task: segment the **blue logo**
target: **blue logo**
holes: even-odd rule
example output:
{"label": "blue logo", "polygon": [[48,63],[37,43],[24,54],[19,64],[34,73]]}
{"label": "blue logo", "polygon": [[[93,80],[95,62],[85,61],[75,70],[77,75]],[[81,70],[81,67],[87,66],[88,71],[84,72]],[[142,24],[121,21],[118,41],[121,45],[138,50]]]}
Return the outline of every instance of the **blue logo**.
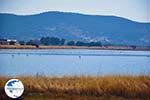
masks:
{"label": "blue logo", "polygon": [[7,95],[11,98],[16,98],[20,97],[23,93],[24,91],[24,87],[21,81],[17,79],[12,79],[8,81],[5,85],[5,91]]}

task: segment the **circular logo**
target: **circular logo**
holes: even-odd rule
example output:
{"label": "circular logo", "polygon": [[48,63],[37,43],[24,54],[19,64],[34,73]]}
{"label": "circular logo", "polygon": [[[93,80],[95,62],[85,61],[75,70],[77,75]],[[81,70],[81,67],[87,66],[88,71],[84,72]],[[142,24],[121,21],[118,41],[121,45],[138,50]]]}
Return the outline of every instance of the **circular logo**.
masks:
{"label": "circular logo", "polygon": [[5,91],[7,95],[11,98],[16,98],[20,97],[23,93],[24,91],[24,87],[21,81],[17,79],[12,79],[8,81],[5,85]]}

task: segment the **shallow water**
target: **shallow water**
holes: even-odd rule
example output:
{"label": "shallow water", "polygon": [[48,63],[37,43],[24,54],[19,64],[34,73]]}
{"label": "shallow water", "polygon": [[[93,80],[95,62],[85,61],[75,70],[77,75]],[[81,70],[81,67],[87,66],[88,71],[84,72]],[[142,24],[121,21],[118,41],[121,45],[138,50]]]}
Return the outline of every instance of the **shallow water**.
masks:
{"label": "shallow water", "polygon": [[1,49],[0,52],[0,75],[11,75],[9,76],[16,75],[38,75],[36,74],[45,75],[57,76],[70,75],[91,75],[95,76],[100,75],[144,75],[142,74],[150,75],[150,51],[129,51],[109,50],[100,50],[70,49],[61,49],[41,50],[21,50]]}

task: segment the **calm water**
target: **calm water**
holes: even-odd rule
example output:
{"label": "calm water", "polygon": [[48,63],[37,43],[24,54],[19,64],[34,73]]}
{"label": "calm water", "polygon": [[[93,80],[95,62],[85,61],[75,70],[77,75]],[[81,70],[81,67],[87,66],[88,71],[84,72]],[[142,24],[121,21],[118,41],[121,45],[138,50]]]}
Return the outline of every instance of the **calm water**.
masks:
{"label": "calm water", "polygon": [[78,50],[80,49],[74,50],[61,49],[45,50],[7,50],[1,49],[0,52],[0,75],[38,75],[36,74],[49,75],[59,76],[68,75],[122,75],[126,74],[137,75],[145,74],[150,75],[150,51],[127,51],[107,50]]}

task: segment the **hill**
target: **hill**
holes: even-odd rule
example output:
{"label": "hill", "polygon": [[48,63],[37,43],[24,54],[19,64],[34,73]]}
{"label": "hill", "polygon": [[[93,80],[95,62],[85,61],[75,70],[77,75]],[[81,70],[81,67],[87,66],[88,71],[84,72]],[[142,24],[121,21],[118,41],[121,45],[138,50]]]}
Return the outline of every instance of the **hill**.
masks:
{"label": "hill", "polygon": [[100,41],[104,44],[126,45],[149,46],[150,46],[150,23],[141,23],[132,21],[124,18],[113,16],[88,15],[74,13],[54,12],[44,12],[46,13],[42,13],[34,15],[24,15],[26,16],[21,15],[5,14],[0,14],[0,38],[10,38],[14,39],[27,41],[31,39],[39,38],[49,36],[53,36],[61,38],[64,38],[68,40],[73,40],[94,41]]}

